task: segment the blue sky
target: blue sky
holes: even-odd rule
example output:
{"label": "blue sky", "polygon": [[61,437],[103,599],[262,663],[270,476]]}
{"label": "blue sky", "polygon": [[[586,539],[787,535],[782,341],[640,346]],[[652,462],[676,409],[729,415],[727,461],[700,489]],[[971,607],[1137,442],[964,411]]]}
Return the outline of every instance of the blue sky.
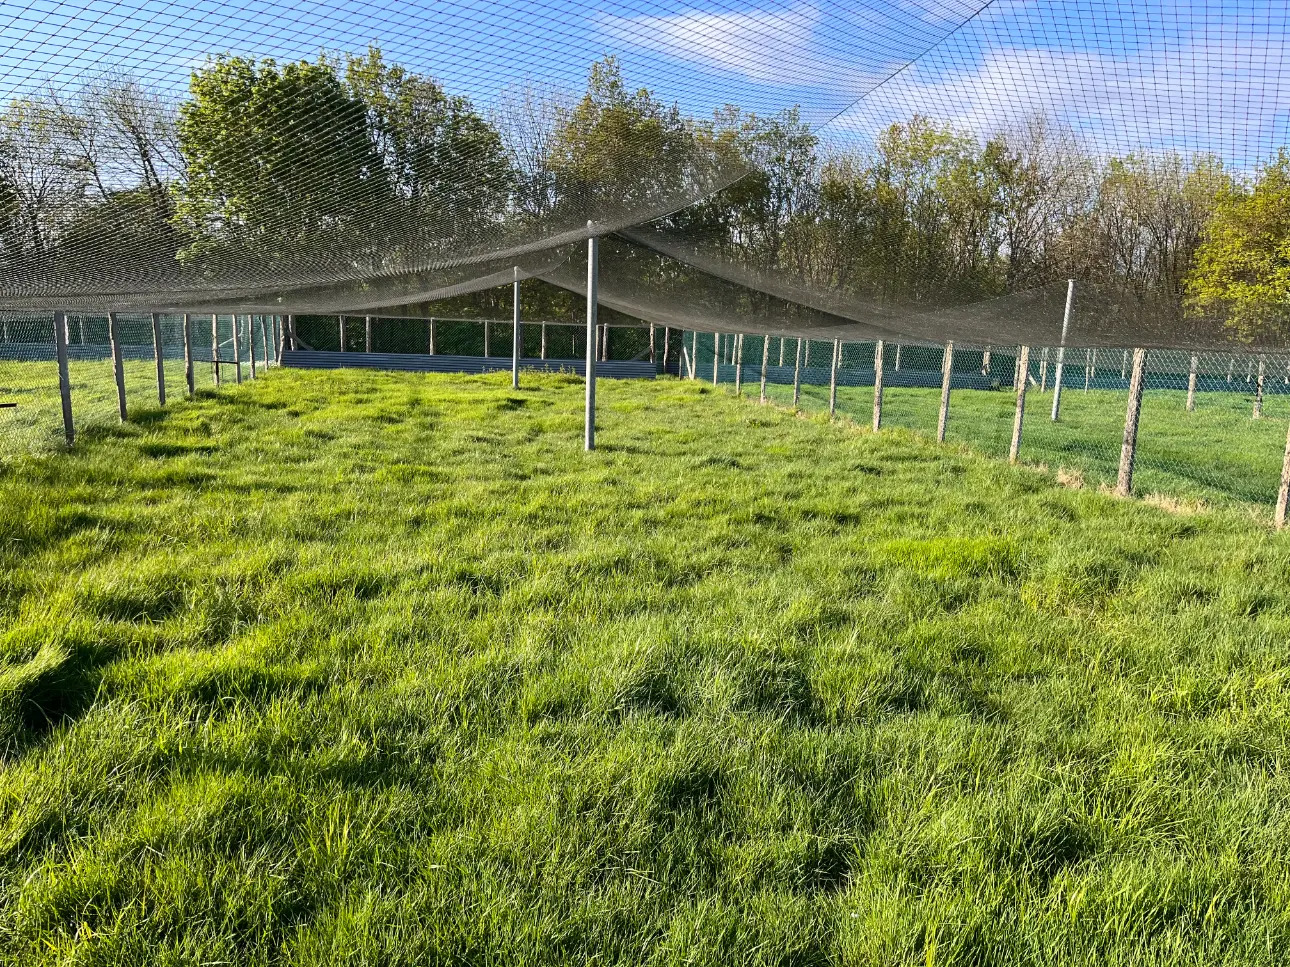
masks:
{"label": "blue sky", "polygon": [[509,85],[534,82],[569,91],[580,91],[590,61],[609,52],[621,57],[628,79],[701,116],[727,101],[765,112],[800,103],[806,118],[823,125],[840,141],[864,137],[883,124],[917,111],[982,134],[1042,112],[1061,119],[1106,150],[1170,147],[1185,151],[1214,150],[1241,167],[1266,156],[1290,138],[1287,6],[1284,0],[996,0],[981,7],[981,0],[869,0],[863,4],[808,0],[615,2],[438,0],[330,0],[245,0],[237,5],[153,0],[19,0],[0,7],[0,93],[25,92],[51,82],[65,86],[104,70],[123,69],[180,96],[193,66],[221,51],[288,59],[380,43],[389,58],[430,73],[483,106]]}

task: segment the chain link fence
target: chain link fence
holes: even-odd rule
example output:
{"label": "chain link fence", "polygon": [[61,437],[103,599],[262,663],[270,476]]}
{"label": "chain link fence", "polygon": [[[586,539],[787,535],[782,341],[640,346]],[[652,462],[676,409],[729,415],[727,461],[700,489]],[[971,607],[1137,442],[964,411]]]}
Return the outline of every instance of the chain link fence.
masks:
{"label": "chain link fence", "polygon": [[[1181,501],[1272,506],[1284,484],[1290,404],[1290,355],[1150,350],[1143,355],[1140,408],[1131,465],[1133,490]],[[1020,462],[1045,468],[1070,486],[1116,487],[1120,482],[1134,361],[1132,349],[1031,347],[1026,354],[1024,413],[1017,457]],[[1020,346],[935,346],[888,343],[882,346],[881,426],[921,433],[995,457],[1009,458],[1016,421]],[[686,332],[681,338],[687,353],[683,375],[731,387],[750,397],[760,397],[764,360],[766,400],[809,413],[832,413],[868,425],[874,420],[877,343],[843,343],[772,336]]]}

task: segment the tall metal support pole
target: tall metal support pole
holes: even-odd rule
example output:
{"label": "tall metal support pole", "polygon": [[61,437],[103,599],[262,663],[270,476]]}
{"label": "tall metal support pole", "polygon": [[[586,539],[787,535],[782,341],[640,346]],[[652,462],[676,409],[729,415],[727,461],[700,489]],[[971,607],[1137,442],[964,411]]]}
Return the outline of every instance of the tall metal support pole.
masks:
{"label": "tall metal support pole", "polygon": [[944,351],[940,409],[938,418],[937,437],[938,442],[944,442],[946,433],[949,409],[952,367],[953,363],[953,341],[947,341]]}
{"label": "tall metal support pole", "polygon": [[232,337],[233,359],[235,370],[235,382],[240,385],[242,378],[240,346],[240,324],[238,316],[235,313],[232,317]]}
{"label": "tall metal support pole", "polygon": [[[598,274],[598,237],[589,234],[587,254],[587,284],[586,333],[587,337],[586,358],[585,435],[584,444],[586,452],[594,450],[595,439],[596,385]],[[588,221],[588,232],[592,230],[592,222]]]}
{"label": "tall metal support pole", "polygon": [[1266,365],[1264,356],[1259,355],[1258,363],[1255,398],[1253,408],[1253,418],[1259,420],[1262,416],[1265,379],[1265,371]]}
{"label": "tall metal support pole", "polygon": [[338,327],[339,351],[343,352],[347,352],[347,334],[346,317],[342,314],[338,316]]}
{"label": "tall metal support pole", "polygon": [[1118,496],[1126,497],[1132,492],[1132,481],[1136,456],[1136,446],[1144,384],[1144,373],[1146,357],[1146,349],[1134,349],[1133,354],[1132,371],[1117,483],[1115,492]]}
{"label": "tall metal support pole", "polygon": [[372,353],[372,317],[369,315],[365,315],[365,353]]}
{"label": "tall metal support pole", "polygon": [[841,350],[841,341],[838,339],[834,339],[833,350],[831,363],[829,412],[830,420],[835,415],[836,407],[838,370],[840,362]]}
{"label": "tall metal support pole", "polygon": [[1051,419],[1054,423],[1059,420],[1063,375],[1065,348],[1071,311],[1073,302],[1074,280],[1070,279],[1068,283],[1068,288],[1062,327],[1061,344],[1058,349],[1054,382],[1054,395],[1051,413]]}
{"label": "tall metal support pole", "polygon": [[799,336],[797,340],[794,368],[793,405],[794,411],[798,408],[800,400],[800,384],[802,361],[802,340]]}
{"label": "tall metal support pole", "polygon": [[742,392],[742,358],[743,334],[741,333],[735,336],[733,341],[734,345],[733,351],[734,355],[735,375],[735,392],[738,397]]}
{"label": "tall metal support pole", "polygon": [[160,319],[159,313],[151,313],[151,324],[154,347],[157,387],[159,406],[164,407],[166,403],[164,360],[164,355]]}
{"label": "tall metal support pole", "polygon": [[769,335],[763,336],[763,350],[760,377],[760,404],[767,404],[767,383],[769,352]]}
{"label": "tall metal support pole", "polygon": [[219,348],[220,350],[218,324],[218,314],[211,314],[212,358],[212,377],[214,386],[218,388],[221,382]]}
{"label": "tall metal support pole", "polygon": [[1195,407],[1197,384],[1198,354],[1192,353],[1190,359],[1188,386],[1188,392],[1186,406],[1186,410],[1190,412],[1194,411]]}
{"label": "tall metal support pole", "polygon": [[248,327],[247,338],[248,356],[250,367],[250,373],[253,380],[257,378],[256,369],[257,361],[255,355],[255,337],[254,328],[255,314],[247,315]]}
{"label": "tall metal support pole", "polygon": [[1019,450],[1022,436],[1029,360],[1029,347],[1024,345],[1020,347],[1017,369],[1020,377],[1015,380],[1016,402],[1013,430],[1009,453],[1009,462],[1015,464],[1019,458]]}
{"label": "tall metal support pole", "polygon": [[68,446],[72,446],[75,440],[68,359],[67,315],[61,311],[54,313],[53,320],[59,378],[59,386],[65,437]]}
{"label": "tall metal support pole", "polygon": [[874,359],[874,389],[872,423],[872,427],[875,432],[881,429],[882,416],[883,388],[883,368],[884,344],[882,340],[877,340],[875,344]]}
{"label": "tall metal support pole", "polygon": [[515,266],[513,284],[513,328],[512,351],[512,389],[519,389],[519,375],[521,348],[521,313],[519,269]]}
{"label": "tall metal support pole", "polygon": [[1290,502],[1290,429],[1288,429],[1286,446],[1274,518],[1275,525],[1278,530],[1284,528],[1287,522],[1287,513]]}
{"label": "tall metal support pole", "polygon": [[182,317],[185,380],[188,396],[195,395],[195,378],[193,360],[191,322],[191,316],[185,312]]}
{"label": "tall metal support pole", "polygon": [[116,312],[108,312],[108,319],[109,339],[117,393],[119,417],[122,422],[126,422],[126,396],[122,352],[118,328]]}

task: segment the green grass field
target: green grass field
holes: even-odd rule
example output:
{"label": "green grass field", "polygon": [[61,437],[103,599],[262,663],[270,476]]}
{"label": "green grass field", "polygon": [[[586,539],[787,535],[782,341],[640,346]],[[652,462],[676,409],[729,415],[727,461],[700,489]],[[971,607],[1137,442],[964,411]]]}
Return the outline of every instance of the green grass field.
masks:
{"label": "green grass field", "polygon": [[278,371],[263,379],[88,433],[72,453],[11,461],[0,472],[0,962],[18,964],[853,964],[857,965],[1284,964],[1290,945],[1290,541],[1242,506],[1185,514],[1058,485],[1046,474],[896,429],[880,434],[755,404],[692,382],[602,382],[599,451],[580,452],[582,384],[574,378],[459,377]]}

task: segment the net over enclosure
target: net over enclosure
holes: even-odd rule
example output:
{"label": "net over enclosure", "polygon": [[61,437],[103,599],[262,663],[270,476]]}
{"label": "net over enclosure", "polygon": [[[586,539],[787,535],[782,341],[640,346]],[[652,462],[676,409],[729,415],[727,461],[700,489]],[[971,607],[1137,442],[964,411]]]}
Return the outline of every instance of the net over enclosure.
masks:
{"label": "net over enclosure", "polygon": [[[1290,221],[1285,4],[1277,0],[979,0],[534,2],[191,2],[72,0],[58,4],[10,4],[0,15],[0,67],[6,103],[0,134],[0,307],[13,310],[433,314],[433,301],[536,276],[576,292],[585,284],[582,238],[602,236],[600,301],[646,321],[686,328],[925,343],[1058,345],[1086,346],[1175,347],[1278,351],[1288,342],[1286,228]],[[1077,291],[1064,321],[1069,278]]]}

